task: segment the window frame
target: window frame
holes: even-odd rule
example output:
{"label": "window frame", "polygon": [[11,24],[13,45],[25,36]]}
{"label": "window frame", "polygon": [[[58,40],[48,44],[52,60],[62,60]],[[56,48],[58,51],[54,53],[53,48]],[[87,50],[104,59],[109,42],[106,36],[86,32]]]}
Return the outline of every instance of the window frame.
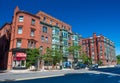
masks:
{"label": "window frame", "polygon": [[[24,16],[19,16],[18,20],[19,22],[23,22],[24,20]],[[21,17],[23,18],[20,18]]]}
{"label": "window frame", "polygon": [[45,39],[48,44],[48,37],[45,38]]}
{"label": "window frame", "polygon": [[17,39],[16,44],[16,48],[21,48],[22,44],[22,39]]}
{"label": "window frame", "polygon": [[31,21],[31,25],[35,25],[35,19],[32,19]]}
{"label": "window frame", "polygon": [[[23,32],[23,27],[22,26],[18,26],[17,34],[22,34]],[[18,29],[22,28],[21,29],[21,30]],[[19,33],[19,31],[20,31],[20,32]]]}
{"label": "window frame", "polygon": [[44,39],[45,41],[43,34],[41,37],[41,41],[44,42]]}
{"label": "window frame", "polygon": [[47,33],[48,31],[48,30],[47,26],[43,26],[42,28],[42,32]]}
{"label": "window frame", "polygon": [[[30,36],[33,37],[35,36],[35,29],[32,29],[31,27]],[[32,31],[33,31],[33,32],[32,33]]]}

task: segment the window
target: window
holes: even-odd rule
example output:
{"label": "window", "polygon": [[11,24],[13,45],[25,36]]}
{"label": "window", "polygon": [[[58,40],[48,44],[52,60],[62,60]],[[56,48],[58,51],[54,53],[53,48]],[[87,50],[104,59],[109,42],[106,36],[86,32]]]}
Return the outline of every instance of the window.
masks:
{"label": "window", "polygon": [[20,48],[22,43],[21,44],[21,39],[17,39],[16,47],[19,48]]}
{"label": "window", "polygon": [[34,25],[35,25],[35,21],[36,20],[32,19],[31,24]]}
{"label": "window", "polygon": [[18,34],[22,34],[22,27],[18,27]]}
{"label": "window", "polygon": [[31,29],[31,33],[30,36],[34,36],[35,30],[33,29]]}
{"label": "window", "polygon": [[43,22],[46,22],[46,17],[44,17],[43,20]]}
{"label": "window", "polygon": [[24,18],[23,16],[19,16],[19,22],[23,22]]}
{"label": "window", "polygon": [[36,42],[32,40],[29,40],[28,43],[28,48],[35,48],[36,46]]}
{"label": "window", "polygon": [[44,42],[44,36],[41,37],[42,42]]}
{"label": "window", "polygon": [[57,35],[59,35],[60,30],[57,28],[55,28],[52,30],[52,34]]}
{"label": "window", "polygon": [[78,42],[78,36],[74,36],[76,42],[77,40]]}
{"label": "window", "polygon": [[58,35],[59,35],[59,29],[55,29],[55,34]]}
{"label": "window", "polygon": [[46,42],[48,42],[48,37],[46,37]]}
{"label": "window", "polygon": [[52,24],[52,20],[50,20],[50,24]]}
{"label": "window", "polygon": [[68,33],[64,32],[62,32],[62,37],[64,38],[68,38]]}
{"label": "window", "polygon": [[47,33],[47,27],[45,26],[43,26],[43,32]]}
{"label": "window", "polygon": [[56,23],[57,28],[58,27],[58,23]]}
{"label": "window", "polygon": [[92,47],[92,52],[94,52],[94,47]]}
{"label": "window", "polygon": [[65,39],[64,41],[64,45],[67,46],[68,46],[68,43]]}
{"label": "window", "polygon": [[100,51],[102,51],[102,46],[100,46]]}
{"label": "window", "polygon": [[74,46],[78,46],[78,43],[74,42],[73,44]]}
{"label": "window", "polygon": [[39,50],[42,51],[43,50],[43,46],[40,46]]}
{"label": "window", "polygon": [[71,36],[69,34],[68,36],[69,40],[71,40]]}

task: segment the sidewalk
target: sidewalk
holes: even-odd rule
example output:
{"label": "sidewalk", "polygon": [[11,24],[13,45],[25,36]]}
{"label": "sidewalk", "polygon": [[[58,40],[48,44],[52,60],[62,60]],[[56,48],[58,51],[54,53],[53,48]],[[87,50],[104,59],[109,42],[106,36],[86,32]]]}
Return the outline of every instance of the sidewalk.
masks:
{"label": "sidewalk", "polygon": [[[0,73],[28,73],[41,72],[47,72],[60,71],[64,71],[75,70],[73,69],[64,69],[64,68],[61,70],[42,70],[36,71],[32,71],[28,69],[22,70],[8,70],[10,71],[6,70],[0,70]],[[109,65],[111,66],[100,66],[97,68],[103,68],[114,67],[114,65]],[[88,68],[87,68],[83,70],[88,70]]]}
{"label": "sidewalk", "polygon": [[60,71],[64,71],[73,70],[75,69],[68,69],[56,70],[42,70],[36,71],[32,71],[28,69],[24,69],[26,70],[11,70],[7,72],[14,73],[28,73],[41,72],[47,72]]}
{"label": "sidewalk", "polygon": [[106,66],[100,66],[97,68],[104,68],[115,67],[114,65],[110,65]]}

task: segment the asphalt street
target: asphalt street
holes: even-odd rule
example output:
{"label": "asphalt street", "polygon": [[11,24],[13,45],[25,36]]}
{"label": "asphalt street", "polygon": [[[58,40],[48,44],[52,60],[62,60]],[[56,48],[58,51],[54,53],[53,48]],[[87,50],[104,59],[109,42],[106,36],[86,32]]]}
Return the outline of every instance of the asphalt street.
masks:
{"label": "asphalt street", "polygon": [[[120,83],[120,74],[119,76],[120,72],[120,68],[103,68],[99,69],[87,71],[83,70],[77,70],[61,71],[51,72],[53,73],[49,72],[49,73],[46,74],[52,73],[50,74],[53,75],[54,72],[54,76],[56,74],[64,74],[64,75],[52,77],[42,78],[32,79],[20,81],[9,80],[7,81],[6,79],[6,82],[0,82],[3,83]],[[30,72],[29,74],[31,74]],[[19,73],[18,75],[20,75]],[[22,73],[21,75],[23,75]]]}

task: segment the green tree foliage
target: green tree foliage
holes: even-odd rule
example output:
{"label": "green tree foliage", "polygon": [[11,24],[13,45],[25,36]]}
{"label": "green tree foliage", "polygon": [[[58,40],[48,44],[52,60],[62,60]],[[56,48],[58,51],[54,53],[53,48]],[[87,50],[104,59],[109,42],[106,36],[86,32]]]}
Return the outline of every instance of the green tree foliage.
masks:
{"label": "green tree foliage", "polygon": [[98,63],[98,65],[102,65],[104,63],[100,60],[96,63]]}
{"label": "green tree foliage", "polygon": [[69,53],[73,55],[74,59],[75,57],[75,51],[80,51],[81,50],[81,46],[70,46],[68,49]]}
{"label": "green tree foliage", "polygon": [[53,60],[52,56],[53,50],[49,48],[46,49],[46,54],[43,55],[43,60],[48,61],[52,61]]}
{"label": "green tree foliage", "polygon": [[59,50],[53,50],[53,55],[54,53],[53,58],[53,63],[55,66],[58,62],[59,64],[62,59],[63,59],[63,55],[61,51]]}
{"label": "green tree foliage", "polygon": [[117,64],[120,64],[120,55],[117,55]]}
{"label": "green tree foliage", "polygon": [[37,48],[33,49],[29,49],[25,52],[27,53],[26,66],[27,68],[31,66],[32,65],[34,65],[37,61],[37,59],[39,55],[39,49],[35,49]]}
{"label": "green tree foliage", "polygon": [[52,62],[55,66],[57,64],[55,63],[59,63],[62,59],[62,55],[63,56],[61,51],[59,50],[53,50],[49,48],[48,47],[46,53],[43,57],[43,59],[48,62]]}
{"label": "green tree foliage", "polygon": [[84,53],[83,52],[80,56],[80,58],[82,61],[82,63],[89,65],[93,64],[92,63],[92,59],[89,57]]}

